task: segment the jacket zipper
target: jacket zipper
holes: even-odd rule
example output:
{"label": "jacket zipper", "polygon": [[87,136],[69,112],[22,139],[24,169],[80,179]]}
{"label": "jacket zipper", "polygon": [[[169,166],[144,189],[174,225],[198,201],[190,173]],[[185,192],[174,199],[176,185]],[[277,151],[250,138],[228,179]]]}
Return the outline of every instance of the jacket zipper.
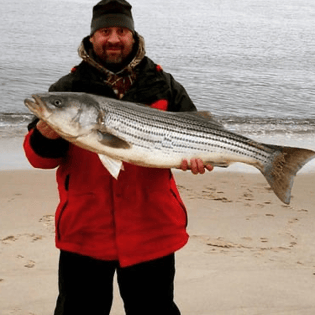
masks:
{"label": "jacket zipper", "polygon": [[186,218],[185,219],[186,223],[185,225],[187,228],[188,222],[188,216],[186,208],[182,202],[178,199],[176,193],[172,190],[174,189],[170,189],[171,192],[174,197],[181,207],[184,213]]}
{"label": "jacket zipper", "polygon": [[60,212],[59,218],[57,224],[57,236],[59,241],[61,238],[60,227],[59,229],[60,225],[61,218],[66,207],[67,207],[68,201],[66,201],[62,208]]}
{"label": "jacket zipper", "polygon": [[[68,200],[67,199],[63,206],[60,212],[58,220],[56,227],[57,237],[59,241],[61,237],[60,228],[60,222],[63,214],[68,204]],[[68,174],[65,179],[64,185],[66,193],[69,189],[69,185],[70,175]]]}

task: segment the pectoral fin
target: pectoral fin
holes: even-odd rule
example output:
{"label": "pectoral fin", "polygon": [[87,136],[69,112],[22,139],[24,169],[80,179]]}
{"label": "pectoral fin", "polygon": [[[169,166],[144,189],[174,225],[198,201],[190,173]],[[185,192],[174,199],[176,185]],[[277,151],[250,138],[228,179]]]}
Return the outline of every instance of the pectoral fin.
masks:
{"label": "pectoral fin", "polygon": [[107,133],[99,130],[97,131],[99,138],[99,142],[104,145],[107,146],[114,148],[128,149],[130,147],[129,143],[124,140],[113,135],[109,133]]}
{"label": "pectoral fin", "polygon": [[118,160],[116,160],[107,156],[100,154],[98,155],[101,161],[104,166],[113,177],[117,180],[118,176],[119,176],[120,170],[124,170],[122,161]]}

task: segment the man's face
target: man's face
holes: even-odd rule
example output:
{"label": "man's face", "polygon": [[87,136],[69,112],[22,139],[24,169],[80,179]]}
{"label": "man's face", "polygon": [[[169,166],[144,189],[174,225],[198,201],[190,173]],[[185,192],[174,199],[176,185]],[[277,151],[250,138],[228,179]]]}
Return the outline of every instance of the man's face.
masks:
{"label": "man's face", "polygon": [[102,60],[104,64],[114,65],[118,65],[125,61],[131,52],[133,48],[134,40],[132,32],[129,29],[120,27],[109,27],[97,30],[90,38],[90,42],[92,43],[94,51],[98,57]]}

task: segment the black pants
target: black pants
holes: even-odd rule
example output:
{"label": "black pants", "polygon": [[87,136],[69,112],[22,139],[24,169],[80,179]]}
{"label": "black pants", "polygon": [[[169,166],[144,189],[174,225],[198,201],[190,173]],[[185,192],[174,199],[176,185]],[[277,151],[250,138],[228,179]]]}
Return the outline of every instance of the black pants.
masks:
{"label": "black pants", "polygon": [[67,252],[61,251],[59,265],[59,294],[54,315],[108,315],[112,306],[113,292],[113,279],[115,271],[117,271],[117,279],[121,296],[123,300],[126,315],[181,315],[173,300],[173,296],[175,269],[175,261],[174,254],[152,261],[124,268],[119,267],[118,262],[114,261],[102,261],[79,255]]}

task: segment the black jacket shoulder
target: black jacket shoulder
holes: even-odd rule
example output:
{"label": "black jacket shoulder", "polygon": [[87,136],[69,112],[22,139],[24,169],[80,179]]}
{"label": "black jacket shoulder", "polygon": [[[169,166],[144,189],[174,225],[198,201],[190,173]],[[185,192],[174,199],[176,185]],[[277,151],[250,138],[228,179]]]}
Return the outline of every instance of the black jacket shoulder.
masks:
{"label": "black jacket shoulder", "polygon": [[[122,100],[130,101],[149,105],[161,99],[165,99],[169,102],[168,111],[195,111],[196,108],[182,85],[174,79],[172,75],[164,71],[148,57],[145,57],[135,69],[137,76],[137,80],[124,96]],[[50,92],[58,91],[83,92],[106,96],[107,97],[116,98],[116,96],[110,87],[106,83],[106,75],[101,72],[87,63],[82,61],[79,65],[73,68],[71,72],[61,78],[49,88]]]}

